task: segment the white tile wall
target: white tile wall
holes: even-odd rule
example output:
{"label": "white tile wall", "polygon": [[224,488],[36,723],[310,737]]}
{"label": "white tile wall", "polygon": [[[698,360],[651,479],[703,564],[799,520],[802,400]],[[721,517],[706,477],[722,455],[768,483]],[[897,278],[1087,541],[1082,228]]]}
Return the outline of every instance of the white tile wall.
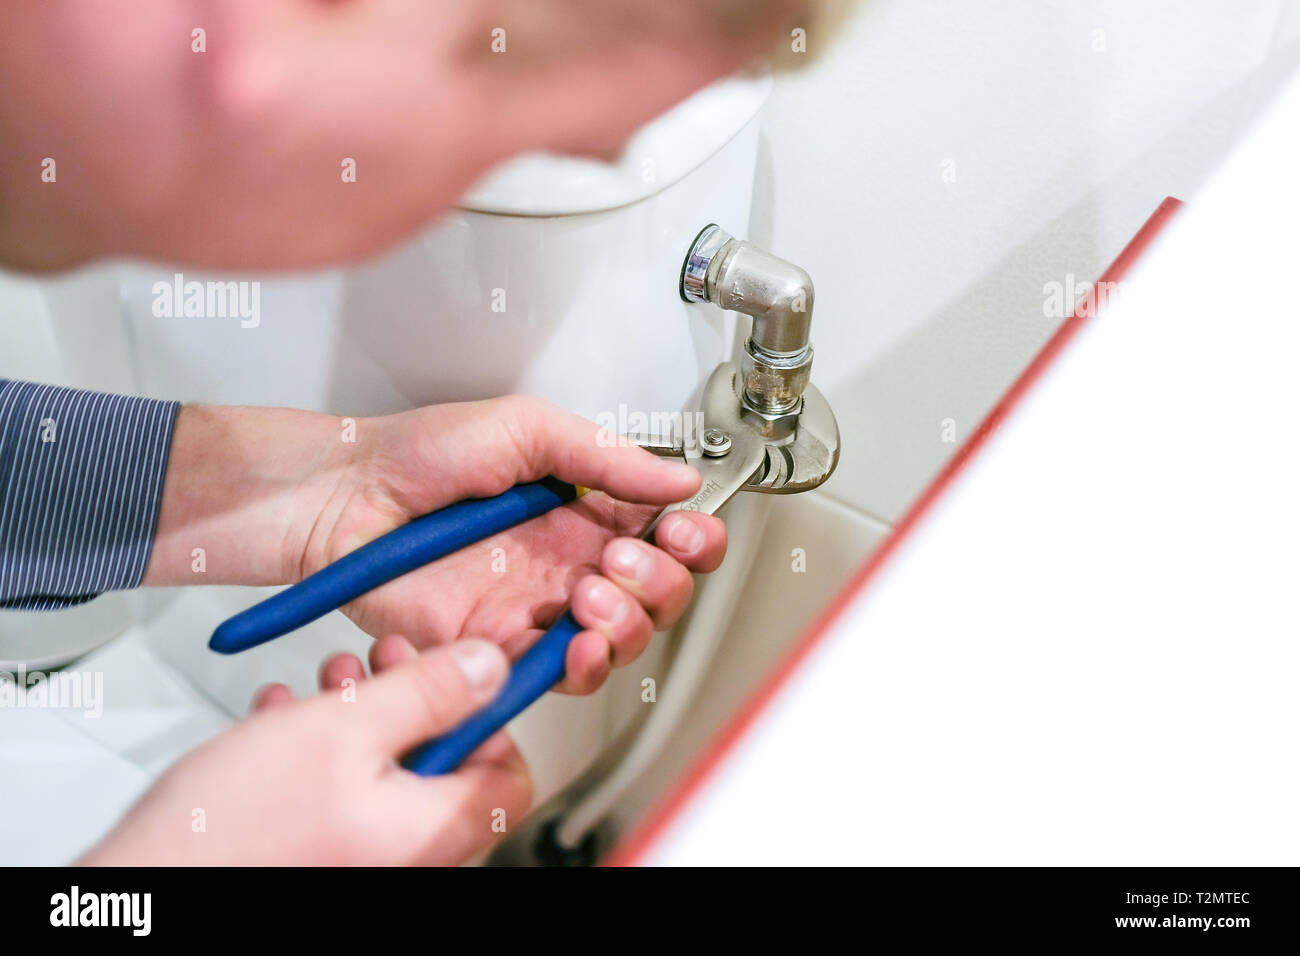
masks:
{"label": "white tile wall", "polygon": [[[1094,280],[1166,194],[1191,198],[1296,61],[1300,6],[1283,0],[1086,0],[871,0],[861,3],[832,48],[810,70],[781,76],[766,114],[752,237],[807,268],[817,284],[815,374],[839,415],[845,441],[842,469],[826,490],[846,502],[892,523],[956,447],[941,440],[941,421],[952,418],[964,439],[1058,324],[1043,316],[1043,285],[1073,275]],[[942,178],[944,160],[955,162],[956,182]],[[1104,50],[1094,51],[1095,30],[1104,30]],[[827,39],[813,35],[810,50]]]}

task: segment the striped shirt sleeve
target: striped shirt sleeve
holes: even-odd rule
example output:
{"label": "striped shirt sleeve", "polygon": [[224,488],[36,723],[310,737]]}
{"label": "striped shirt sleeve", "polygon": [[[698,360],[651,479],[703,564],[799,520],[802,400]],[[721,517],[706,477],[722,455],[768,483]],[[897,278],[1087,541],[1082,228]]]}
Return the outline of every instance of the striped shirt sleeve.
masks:
{"label": "striped shirt sleeve", "polygon": [[0,379],[0,607],[28,610],[50,610],[85,602],[103,592],[138,587],[147,568],[160,508],[164,480],[179,403],[105,394],[84,390]]}

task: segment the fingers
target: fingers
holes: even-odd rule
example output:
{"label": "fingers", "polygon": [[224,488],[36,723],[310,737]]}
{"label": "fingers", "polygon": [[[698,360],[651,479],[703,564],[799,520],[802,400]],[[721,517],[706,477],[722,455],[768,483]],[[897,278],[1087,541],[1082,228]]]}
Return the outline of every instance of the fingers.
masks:
{"label": "fingers", "polygon": [[683,462],[657,457],[586,420],[555,407],[534,401],[519,404],[514,412],[527,437],[522,444],[525,456],[539,476],[549,474],[574,484],[599,489],[622,501],[652,504],[668,504],[689,497],[699,489],[701,479],[698,472]]}
{"label": "fingers", "polygon": [[257,691],[251,705],[251,711],[256,712],[262,711],[289,702],[293,700],[292,692],[289,687],[282,683],[273,683],[264,686]]}
{"label": "fingers", "polygon": [[721,520],[713,516],[683,511],[674,511],[664,516],[655,530],[655,540],[659,547],[672,556],[692,572],[707,573],[716,570],[724,558],[728,540],[726,526]]}
{"label": "fingers", "polygon": [[458,487],[457,498],[494,495],[513,485],[551,475],[576,485],[599,489],[622,501],[662,505],[690,497],[700,486],[699,472],[684,463],[657,457],[584,419],[534,397],[510,396],[461,407],[465,418],[456,423],[459,427],[440,432],[439,441],[456,444],[456,459],[473,463],[473,467],[460,468],[453,481]]}
{"label": "fingers", "polygon": [[555,689],[562,693],[581,695],[591,694],[602,685],[610,673],[612,653],[609,640],[603,633],[588,629],[580,632],[572,638],[566,651],[565,666],[565,676]]}
{"label": "fingers", "polygon": [[404,637],[397,635],[388,635],[377,640],[370,646],[369,659],[372,672],[378,674],[407,662],[418,656],[418,652],[412,643]]}
{"label": "fingers", "polygon": [[318,680],[321,691],[340,689],[346,686],[346,682],[350,680],[353,686],[366,679],[365,669],[358,657],[349,653],[338,653],[324,660],[320,670]]}
{"label": "fingers", "polygon": [[[635,597],[613,582],[598,575],[589,575],[579,582],[573,593],[571,609],[575,617],[582,626],[595,631],[606,639],[607,645],[605,654],[608,664],[616,667],[625,665],[640,655],[650,641],[654,628],[650,615]],[[579,669],[570,668],[570,673],[585,674],[591,666],[585,655],[571,662]],[[570,652],[572,657],[573,645],[571,641]]]}
{"label": "fingers", "polygon": [[389,755],[398,756],[416,744],[450,729],[493,698],[505,680],[508,668],[505,656],[496,645],[481,640],[463,639],[450,645],[425,652],[359,685],[355,705],[341,705],[352,711],[350,723],[357,723],[354,715],[361,715],[360,730]]}
{"label": "fingers", "polygon": [[600,567],[603,574],[637,600],[648,611],[656,629],[665,628],[675,621],[687,604],[693,592],[693,579],[685,567],[665,552],[641,540],[629,538],[619,538],[609,543],[602,552]]}
{"label": "fingers", "polygon": [[424,841],[426,862],[464,859],[485,848],[524,817],[532,801],[532,783],[528,769],[518,751],[505,733],[501,732],[489,739],[453,774],[427,778],[400,771],[389,774],[387,791],[392,799],[389,811],[394,819],[419,822],[427,835]]}
{"label": "fingers", "polygon": [[[366,679],[365,669],[357,656],[346,653],[339,653],[327,658],[320,669],[318,683],[322,691],[338,690],[344,687],[347,680],[352,680],[354,686]],[[393,635],[384,637],[372,644],[369,655],[371,670],[377,674],[417,656],[414,646],[402,636]],[[273,683],[260,688],[255,695],[251,707],[255,713],[293,700],[292,690],[283,683]]]}
{"label": "fingers", "polygon": [[[378,674],[404,663],[418,656],[418,651],[407,639],[399,635],[388,635],[377,640],[370,646],[369,657],[371,672]],[[365,669],[357,656],[347,653],[339,653],[326,659],[321,669],[319,682],[321,691],[344,687],[344,681],[350,679],[356,684],[366,679]]]}
{"label": "fingers", "polygon": [[[395,768],[386,777],[393,818],[420,822],[429,836],[425,839],[427,862],[465,859],[487,847],[511,824],[525,815],[532,800],[532,779],[526,764],[509,736],[502,730],[486,740],[454,773],[426,779]],[[423,663],[413,645],[403,637],[391,636],[379,639],[370,649],[371,669],[376,673],[400,674]],[[431,653],[452,653],[460,643]],[[380,676],[373,683],[379,685],[385,678]]]}
{"label": "fingers", "polygon": [[[319,688],[323,691],[337,690],[343,688],[347,680],[352,680],[354,684],[359,683],[366,678],[364,667],[356,656],[348,653],[340,653],[331,656],[324,661],[319,671],[318,680]],[[251,708],[255,713],[293,700],[292,690],[284,683],[273,683],[260,688],[255,695]]]}
{"label": "fingers", "polygon": [[582,579],[574,590],[571,605],[575,618],[586,629],[572,640],[566,658],[566,677],[557,689],[564,693],[587,694],[601,687],[611,668],[623,666],[637,658],[645,650],[655,630],[667,629],[679,618],[694,591],[690,570],[712,572],[723,560],[727,539],[725,526],[715,517],[678,511],[665,517],[656,530],[659,549],[635,538],[620,538],[610,542],[603,551],[600,567],[605,576],[590,575]]}

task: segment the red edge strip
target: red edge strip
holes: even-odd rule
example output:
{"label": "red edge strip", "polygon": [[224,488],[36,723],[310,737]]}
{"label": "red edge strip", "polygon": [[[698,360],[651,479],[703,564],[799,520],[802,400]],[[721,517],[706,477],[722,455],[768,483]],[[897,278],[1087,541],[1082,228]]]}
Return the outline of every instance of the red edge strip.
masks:
{"label": "red edge strip", "polygon": [[[665,798],[661,799],[636,829],[612,851],[604,866],[636,866],[728,755],[766,707],[899,546],[902,541],[1037,381],[1104,301],[1098,301],[1093,309],[1086,298],[1070,318],[1066,320],[998,403],[917,500],[893,531],[771,672],[763,684],[753,692],[722,731],[710,743]],[[1098,284],[1098,300],[1103,299],[1108,283],[1121,282],[1183,204],[1179,199],[1167,197],[1103,275]]]}

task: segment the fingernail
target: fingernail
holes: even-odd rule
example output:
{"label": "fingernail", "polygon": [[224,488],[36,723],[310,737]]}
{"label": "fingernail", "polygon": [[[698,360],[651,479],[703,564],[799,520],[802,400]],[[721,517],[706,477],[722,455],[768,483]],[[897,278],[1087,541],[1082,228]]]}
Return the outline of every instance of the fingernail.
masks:
{"label": "fingernail", "polygon": [[683,515],[674,519],[670,524],[666,534],[666,542],[675,551],[684,555],[693,555],[701,549],[705,542],[705,534],[688,518]]}
{"label": "fingernail", "polygon": [[470,639],[456,642],[451,648],[454,660],[469,685],[477,691],[485,691],[495,687],[498,682],[501,669],[501,651],[495,646],[485,641]]}
{"label": "fingernail", "polygon": [[630,580],[640,583],[646,583],[653,574],[654,566],[653,558],[634,541],[621,541],[612,545],[609,560],[613,573]]}
{"label": "fingernail", "polygon": [[628,608],[626,599],[621,591],[612,583],[602,579],[597,579],[593,584],[589,592],[589,604],[593,613],[602,620],[610,624],[616,624],[626,616]]}

